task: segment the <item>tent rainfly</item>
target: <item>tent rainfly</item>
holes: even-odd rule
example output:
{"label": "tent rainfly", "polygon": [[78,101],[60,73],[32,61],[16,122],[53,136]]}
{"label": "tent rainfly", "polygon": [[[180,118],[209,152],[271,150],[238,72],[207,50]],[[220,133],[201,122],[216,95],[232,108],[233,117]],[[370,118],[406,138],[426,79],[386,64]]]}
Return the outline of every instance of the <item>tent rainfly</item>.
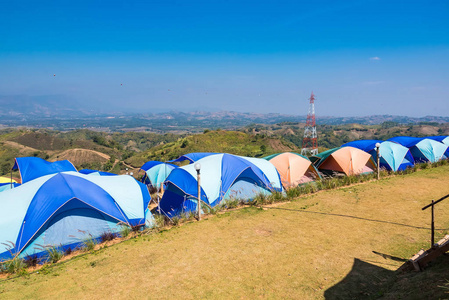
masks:
{"label": "tent rainfly", "polygon": [[431,139],[425,138],[419,138],[413,137],[402,136],[398,137],[390,138],[388,141],[396,142],[410,149],[410,151],[416,163],[422,163],[429,162],[433,163],[445,158],[446,156],[444,155],[448,148],[448,146],[440,142]]}
{"label": "tent rainfly", "polygon": [[0,260],[9,258],[18,254],[22,257],[29,255],[44,256],[48,247],[57,247],[64,251],[69,248],[74,249],[82,244],[85,239],[90,238],[99,239],[103,233],[118,233],[122,225],[135,226],[153,225],[153,218],[147,207],[150,200],[150,196],[145,185],[128,176],[90,176],[71,171],[41,176],[34,180],[29,181],[16,188],[0,193],[0,256]]}
{"label": "tent rainfly", "polygon": [[[273,165],[264,159],[242,157],[229,154],[215,154],[202,158],[197,161],[201,167],[200,171],[201,175],[201,201],[212,207],[231,199],[247,200],[251,199],[260,193],[270,193],[273,191],[282,191],[282,188],[279,175]],[[191,211],[195,211],[197,207],[198,192],[197,173],[192,163],[185,166],[174,169],[165,181],[166,189],[160,203],[160,207],[163,212],[170,217]]]}
{"label": "tent rainfly", "polygon": [[380,157],[380,167],[390,171],[394,171],[403,170],[414,165],[414,160],[408,148],[396,143],[388,141],[374,140],[359,140],[357,141],[353,141],[345,144],[341,146],[344,147],[350,146],[364,151],[370,153],[376,163],[377,161],[377,157],[376,144],[379,143],[380,145],[379,149]]}
{"label": "tent rainfly", "polygon": [[117,176],[117,174],[97,170],[85,169],[81,169],[83,170],[79,170],[79,173],[87,175],[98,176]]}
{"label": "tent rainfly", "polygon": [[284,188],[288,188],[292,187],[315,180],[316,178],[320,178],[319,172],[308,158],[297,153],[289,152],[285,152],[271,155],[264,158],[274,165],[279,173]]}
{"label": "tent rainfly", "polygon": [[351,175],[356,175],[373,172],[376,167],[376,164],[369,153],[353,147],[340,147],[331,149],[313,156],[310,158],[319,171],[329,174],[336,173],[343,173],[348,176]]}
{"label": "tent rainfly", "polygon": [[20,175],[22,184],[35,179],[39,177],[60,172],[73,171],[77,171],[73,164],[67,160],[58,161],[54,162],[49,162],[45,160],[38,157],[20,157],[15,159],[15,163],[12,170],[19,170]]}
{"label": "tent rainfly", "polygon": [[172,164],[165,163],[157,161],[147,161],[141,168],[145,173],[142,179],[142,182],[155,188],[159,189],[161,185],[166,179],[169,175],[173,169],[177,168],[177,166]]}

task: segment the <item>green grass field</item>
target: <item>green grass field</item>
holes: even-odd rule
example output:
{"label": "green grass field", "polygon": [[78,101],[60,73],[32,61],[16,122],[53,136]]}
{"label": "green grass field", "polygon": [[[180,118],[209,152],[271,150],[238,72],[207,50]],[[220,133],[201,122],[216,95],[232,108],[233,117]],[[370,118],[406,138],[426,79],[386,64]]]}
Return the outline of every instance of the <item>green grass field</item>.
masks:
{"label": "green grass field", "polygon": [[[338,299],[429,299],[448,298],[446,285],[449,279],[449,259],[442,257],[423,272],[397,272],[398,268],[417,251],[430,245],[430,212],[420,209],[429,202],[449,193],[449,165],[400,176],[396,176],[336,190],[324,191],[287,203],[265,208],[248,207],[214,216],[202,221],[186,223],[172,229],[138,237],[43,269],[28,276],[11,278],[0,282],[0,299],[56,298],[99,299],[148,299],[198,299],[202,298],[227,299],[241,298]],[[449,226],[449,200],[436,206],[437,239],[445,235]]]}

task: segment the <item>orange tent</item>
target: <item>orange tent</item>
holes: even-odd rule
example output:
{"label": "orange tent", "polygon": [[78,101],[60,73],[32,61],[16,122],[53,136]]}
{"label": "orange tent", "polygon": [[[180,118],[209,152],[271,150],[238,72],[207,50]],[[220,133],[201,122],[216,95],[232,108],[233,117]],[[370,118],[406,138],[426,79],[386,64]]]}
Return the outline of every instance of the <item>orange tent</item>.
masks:
{"label": "orange tent", "polygon": [[311,161],[308,158],[296,153],[288,152],[284,153],[280,153],[264,157],[269,161],[275,166],[281,178],[282,185],[286,188],[293,187],[298,185],[304,183],[312,181],[317,178],[320,178],[318,171],[313,165]]}
{"label": "orange tent", "polygon": [[311,160],[314,161],[315,166],[321,171],[341,172],[347,175],[359,175],[359,174],[372,172],[376,168],[376,164],[369,153],[353,147],[343,147],[341,148],[335,148],[321,153],[312,157]]}

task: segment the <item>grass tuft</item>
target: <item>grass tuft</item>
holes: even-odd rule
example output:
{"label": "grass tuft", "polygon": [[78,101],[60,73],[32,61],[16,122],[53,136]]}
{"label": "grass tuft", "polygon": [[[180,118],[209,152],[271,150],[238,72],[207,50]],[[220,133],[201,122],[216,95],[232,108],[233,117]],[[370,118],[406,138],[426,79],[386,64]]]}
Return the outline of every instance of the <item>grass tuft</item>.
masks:
{"label": "grass tuft", "polygon": [[117,234],[115,233],[113,233],[109,231],[102,233],[99,238],[101,243],[102,243],[113,240],[117,237]]}
{"label": "grass tuft", "polygon": [[120,235],[123,239],[124,238],[128,237],[131,232],[131,228],[126,224],[122,224],[122,226],[120,231]]}
{"label": "grass tuft", "polygon": [[59,261],[64,255],[64,253],[56,247],[54,246],[47,246],[46,252],[47,252],[48,259],[51,263],[55,263]]}
{"label": "grass tuft", "polygon": [[95,247],[97,243],[96,241],[90,233],[89,233],[87,237],[83,240],[83,249],[86,251],[92,251]]}
{"label": "grass tuft", "polygon": [[177,216],[175,216],[171,218],[171,222],[173,226],[179,226],[180,222],[181,222],[181,218]]}
{"label": "grass tuft", "polygon": [[26,264],[24,260],[18,257],[13,257],[15,258],[0,263],[0,269],[2,273],[17,274],[21,274],[25,272],[26,272],[27,265]]}
{"label": "grass tuft", "polygon": [[35,267],[40,261],[40,259],[36,256],[38,255],[32,254],[34,255],[29,255],[25,257],[24,262],[25,263],[27,267]]}

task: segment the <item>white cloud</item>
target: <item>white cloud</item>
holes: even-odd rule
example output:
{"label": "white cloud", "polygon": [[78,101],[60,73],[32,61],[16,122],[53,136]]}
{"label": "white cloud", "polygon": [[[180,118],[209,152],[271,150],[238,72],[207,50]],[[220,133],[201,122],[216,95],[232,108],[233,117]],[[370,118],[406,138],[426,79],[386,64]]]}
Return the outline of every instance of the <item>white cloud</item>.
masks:
{"label": "white cloud", "polygon": [[381,60],[381,58],[376,56],[375,57],[371,57],[368,59],[372,60],[377,61]]}

